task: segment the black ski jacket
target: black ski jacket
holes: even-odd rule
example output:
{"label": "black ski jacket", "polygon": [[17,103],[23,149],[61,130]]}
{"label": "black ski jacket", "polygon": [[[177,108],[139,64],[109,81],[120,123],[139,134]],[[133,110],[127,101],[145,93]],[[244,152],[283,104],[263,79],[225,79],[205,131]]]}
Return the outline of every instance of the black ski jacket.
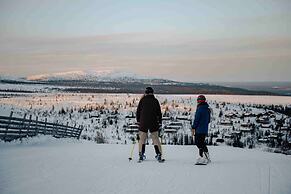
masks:
{"label": "black ski jacket", "polygon": [[159,125],[162,124],[162,115],[160,106],[159,102],[155,97],[154,95],[145,95],[140,101],[137,108],[136,117],[138,123],[139,121],[139,130],[144,132],[148,132],[149,129],[151,133],[159,130]]}

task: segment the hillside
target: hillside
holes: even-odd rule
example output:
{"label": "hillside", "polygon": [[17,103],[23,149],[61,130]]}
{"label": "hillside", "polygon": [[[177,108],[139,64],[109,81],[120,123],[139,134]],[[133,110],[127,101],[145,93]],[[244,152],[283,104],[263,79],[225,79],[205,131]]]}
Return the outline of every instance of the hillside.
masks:
{"label": "hillside", "polygon": [[226,82],[222,82],[218,83],[215,83],[218,85],[230,87],[240,88],[249,90],[253,90],[255,91],[260,90],[275,93],[283,95],[291,95],[291,82],[232,82],[230,83]]}
{"label": "hillside", "polygon": [[[45,122],[58,123],[64,125],[75,126],[83,128],[81,138],[98,142],[99,143],[122,143],[129,142],[135,135],[137,130],[135,114],[141,95],[137,94],[87,94],[65,93],[35,93],[19,96],[13,96],[0,99],[0,116],[9,116],[13,111],[13,117],[30,119]],[[245,96],[207,95],[208,102],[212,110],[212,119],[210,125],[209,137],[207,140],[210,144],[215,143],[223,143],[231,146],[250,147],[263,146],[272,148],[276,148],[276,152],[290,150],[290,137],[288,132],[290,129],[291,117],[275,111],[286,110],[291,110],[287,108],[291,101],[291,97],[257,96]],[[161,104],[161,109],[163,114],[162,127],[165,132],[165,141],[169,144],[175,144],[184,145],[192,144],[191,137],[191,123],[193,119],[196,107],[196,97],[193,95],[155,95]],[[6,124],[4,124],[2,136],[0,133],[0,138],[6,134]],[[22,126],[27,126],[23,122]]]}
{"label": "hillside", "polygon": [[291,157],[286,155],[269,153],[258,150],[251,150],[220,146],[216,147],[210,147],[210,152],[213,162],[206,166],[195,166],[194,161],[197,155],[197,149],[193,146],[164,146],[166,162],[162,164],[154,161],[153,146],[147,146],[146,152],[148,160],[140,164],[136,162],[136,157],[129,163],[128,158],[131,145],[97,144],[91,142],[72,140],[59,140],[47,137],[39,137],[20,143],[0,143],[0,190],[1,194],[15,193],[28,194],[51,194],[62,194],[66,193],[75,194],[85,193],[90,194],[112,193],[125,194],[171,193],[214,194],[247,194],[251,193],[262,194],[272,193],[289,194],[291,190],[290,180],[291,176]]}
{"label": "hillside", "polygon": [[256,95],[278,95],[278,94],[266,91],[254,90],[249,90],[236,87],[228,87],[215,84],[201,83],[190,83],[170,80],[157,78],[152,78],[121,72],[81,72],[77,71],[75,72],[68,72],[60,73],[29,76],[25,78],[19,78],[3,76],[0,76],[0,92],[21,92],[23,93],[61,91],[66,92],[93,93],[134,93],[139,94],[143,93],[145,88],[149,86],[154,87],[156,93],[161,94],[211,94]]}

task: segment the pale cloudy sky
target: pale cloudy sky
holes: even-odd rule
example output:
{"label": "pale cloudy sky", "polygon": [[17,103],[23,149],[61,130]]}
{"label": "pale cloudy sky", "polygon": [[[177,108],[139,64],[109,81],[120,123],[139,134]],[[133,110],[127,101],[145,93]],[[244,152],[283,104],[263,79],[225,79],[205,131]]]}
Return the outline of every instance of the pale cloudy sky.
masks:
{"label": "pale cloudy sky", "polygon": [[291,81],[291,1],[287,0],[177,0],[151,0],[125,0],[121,1],[103,0],[0,0],[0,65],[1,75],[11,75],[24,76],[47,73],[86,70],[114,70],[130,72],[153,77],[159,77],[184,81],[202,82],[223,81]]}

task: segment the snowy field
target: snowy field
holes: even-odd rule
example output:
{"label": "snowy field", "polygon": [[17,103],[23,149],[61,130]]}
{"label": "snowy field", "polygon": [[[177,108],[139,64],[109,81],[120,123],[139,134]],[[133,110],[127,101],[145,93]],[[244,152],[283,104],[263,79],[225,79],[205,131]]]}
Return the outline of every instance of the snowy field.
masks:
{"label": "snowy field", "polygon": [[[5,98],[0,98],[0,116],[9,116],[12,110],[14,117],[22,118],[26,116],[32,115],[32,119],[36,119],[37,116],[40,121],[46,121],[66,125],[67,123],[71,126],[83,126],[84,129],[80,138],[93,140],[97,138],[102,138],[107,143],[119,143],[124,144],[132,140],[132,134],[126,132],[130,125],[135,124],[135,118],[125,118],[128,116],[134,115],[136,111],[137,105],[142,95],[138,94],[99,94],[65,93],[37,93],[33,94],[27,94],[19,96],[12,96]],[[241,129],[241,123],[246,123],[255,124],[259,132],[258,136],[262,137],[266,130],[272,131],[276,126],[275,119],[280,119],[284,117],[282,114],[274,113],[274,117],[270,121],[270,129],[259,129],[261,124],[256,122],[256,117],[248,118],[231,118],[233,123],[230,127],[219,124],[225,120],[229,121],[230,119],[225,117],[235,114],[238,117],[244,114],[265,114],[266,110],[254,107],[253,104],[260,104],[291,105],[291,97],[273,96],[244,96],[222,95],[207,95],[208,102],[213,111],[212,121],[210,125],[210,129],[211,133],[222,132],[222,135],[229,135],[232,131]],[[176,138],[182,144],[181,136],[190,135],[191,129],[190,122],[193,118],[196,107],[196,95],[156,95],[161,104],[163,116],[167,117],[171,117],[171,121],[163,120],[164,127],[177,120],[183,124],[182,128],[177,130],[177,134],[166,134],[166,143],[171,144]],[[184,120],[180,121],[176,117],[185,118],[189,121]],[[249,135],[245,134],[243,139],[247,139]],[[219,113],[223,113],[221,117]]]}
{"label": "snowy field", "polygon": [[287,105],[291,104],[291,97],[289,96],[260,96],[240,95],[207,95],[208,99],[213,101],[222,102],[234,103],[249,104],[256,104],[269,105],[273,104],[278,105]]}
{"label": "snowy field", "polygon": [[195,166],[194,162],[197,155],[197,149],[193,146],[164,146],[166,163],[159,163],[153,159],[154,153],[152,146],[147,146],[146,152],[148,160],[142,163],[137,163],[137,148],[135,152],[135,159],[129,163],[128,158],[131,145],[99,144],[86,141],[69,140],[65,139],[61,140],[48,137],[39,137],[21,143],[0,143],[0,194],[79,194],[83,193],[90,194],[112,193],[121,194],[177,193],[188,194],[291,194],[291,156],[264,152],[257,150],[242,149],[222,146],[209,147],[212,163],[206,166]]}

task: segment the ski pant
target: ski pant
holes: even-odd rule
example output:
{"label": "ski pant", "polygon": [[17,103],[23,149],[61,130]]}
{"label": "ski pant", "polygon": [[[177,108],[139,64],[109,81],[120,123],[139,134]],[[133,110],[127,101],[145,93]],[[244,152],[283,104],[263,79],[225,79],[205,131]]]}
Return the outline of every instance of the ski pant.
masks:
{"label": "ski pant", "polygon": [[199,154],[202,158],[203,156],[203,152],[208,152],[208,149],[205,142],[206,135],[204,134],[196,134],[195,137],[195,141],[197,148],[198,146],[199,152]]}
{"label": "ski pant", "polygon": [[[139,145],[139,153],[142,153],[143,149],[142,151],[142,148],[146,141],[148,135],[149,134],[141,131],[139,131],[139,138],[140,136]],[[161,152],[161,145],[158,135],[158,131],[154,131],[156,132],[152,132],[151,135],[152,140],[155,147],[158,147],[160,154]]]}

